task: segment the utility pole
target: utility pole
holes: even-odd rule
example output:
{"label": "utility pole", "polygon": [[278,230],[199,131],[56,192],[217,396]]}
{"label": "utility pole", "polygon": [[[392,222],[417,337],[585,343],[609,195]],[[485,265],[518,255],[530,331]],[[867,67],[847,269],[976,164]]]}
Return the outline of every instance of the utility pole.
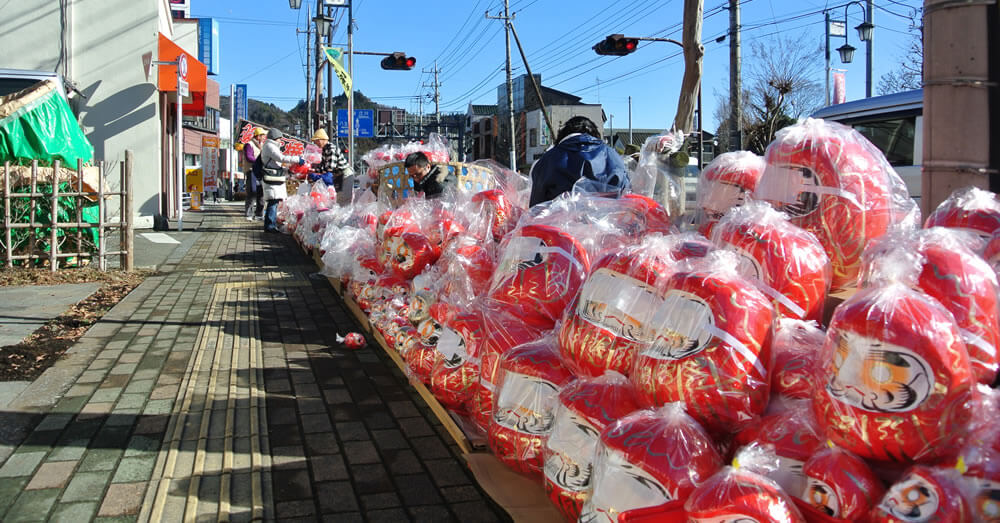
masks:
{"label": "utility pole", "polygon": [[[313,112],[315,113],[317,121],[315,126],[319,129],[321,120],[320,115],[324,111],[321,104],[322,96],[322,68],[326,65],[326,61],[322,55],[320,35],[318,29],[315,34],[314,46],[316,71],[315,78],[315,84],[313,92],[314,100]],[[316,16],[319,17],[323,16],[322,7],[322,1],[316,0]]]}
{"label": "utility pole", "polygon": [[422,71],[426,73],[433,73],[434,77],[433,81],[429,84],[424,83],[423,87],[432,87],[434,91],[433,97],[435,105],[435,114],[436,130],[439,134],[441,122],[439,106],[439,90],[440,84],[438,80],[438,75],[440,71],[437,66],[436,60],[433,67],[430,71],[426,70]]}
{"label": "utility pole", "polygon": [[[872,35],[866,40],[866,98],[872,97],[872,81],[873,59],[873,45],[874,31],[871,31]],[[869,23],[874,25],[873,14],[873,0],[866,0],[866,21]]]}
{"label": "utility pole", "polygon": [[[354,135],[353,92],[354,79],[353,72],[353,27],[354,23],[353,16],[353,0],[348,0],[348,56],[349,60],[348,73],[351,79],[351,88],[347,94],[348,137],[349,135],[348,156],[349,164],[352,169],[355,169],[355,150]],[[342,191],[346,194],[350,194],[353,198],[353,191]]]}
{"label": "utility pole", "polygon": [[730,40],[730,98],[729,151],[737,151],[742,149],[742,109],[741,104],[742,100],[741,71],[741,37],[739,0],[729,0],[730,28],[729,32]]}
{"label": "utility pole", "polygon": [[513,104],[511,60],[510,33],[509,23],[512,17],[509,11],[509,0],[504,0],[504,15],[494,17],[489,15],[487,10],[486,18],[503,20],[505,24],[506,62],[506,80],[507,102],[507,109],[509,121],[509,168],[517,172],[515,138],[515,122]]}
{"label": "utility pole", "polygon": [[633,143],[632,126],[632,98],[630,95],[628,98],[628,143],[631,144]]}
{"label": "utility pole", "polygon": [[[308,132],[312,133],[312,112],[310,109],[311,100],[312,74],[312,58],[311,53],[312,21],[307,19],[307,30],[304,32],[307,34],[306,45],[306,89],[305,101],[306,115],[306,124]],[[303,31],[296,29],[296,33],[302,33]],[[317,62],[317,67],[320,65]]]}
{"label": "utility pole", "polygon": [[[328,64],[327,69],[326,104],[325,111],[327,115],[327,128],[328,134],[332,137],[336,137],[338,132],[335,116],[333,112],[332,98],[333,86],[333,67]],[[334,30],[332,22],[327,32],[325,47],[332,47],[332,41]],[[326,16],[332,18],[333,6],[327,8]]]}

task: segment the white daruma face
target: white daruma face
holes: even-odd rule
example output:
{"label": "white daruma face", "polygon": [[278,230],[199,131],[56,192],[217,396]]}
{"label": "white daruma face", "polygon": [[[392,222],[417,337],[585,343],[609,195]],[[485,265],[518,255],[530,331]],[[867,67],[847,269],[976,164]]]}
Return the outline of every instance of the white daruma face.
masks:
{"label": "white daruma face", "polygon": [[918,474],[914,474],[904,480],[892,486],[883,498],[879,506],[883,511],[903,521],[918,523],[931,521],[940,504],[940,494],[934,485]]}
{"label": "white daruma face", "polygon": [[815,478],[808,477],[801,498],[816,510],[833,518],[840,518],[840,503],[838,495],[835,489],[825,482]]}
{"label": "white daruma face", "polygon": [[633,509],[662,505],[676,499],[676,494],[669,491],[657,480],[640,467],[627,461],[623,453],[617,450],[609,449],[604,445],[599,445],[595,462],[594,488],[591,498],[587,500],[582,510],[579,521],[583,523],[617,522],[620,514]]}
{"label": "white daruma face", "polygon": [[714,323],[714,315],[708,304],[700,298],[688,292],[677,290],[670,290],[664,297],[663,304],[657,311],[653,320],[653,325],[656,330],[654,340],[649,348],[643,350],[643,355],[651,358],[679,360],[695,354],[706,348],[713,338],[711,328]]}
{"label": "white daruma face", "polygon": [[494,421],[502,427],[519,432],[532,435],[545,435],[551,430],[554,419],[553,411],[558,403],[559,388],[551,382],[535,377],[513,372],[506,372],[494,412]]}
{"label": "white daruma face", "polygon": [[847,331],[839,331],[835,346],[832,374],[826,387],[828,392],[834,399],[852,406],[874,412],[905,412],[918,408],[927,398],[934,389],[934,373],[927,361],[916,353],[902,347]]}
{"label": "white daruma face", "polygon": [[589,487],[593,471],[593,458],[595,449],[599,441],[599,432],[586,420],[571,409],[562,406],[557,409],[553,428],[545,444],[551,452],[544,466],[544,474],[549,481],[566,491],[583,492]]}
{"label": "white daruma face", "polygon": [[606,268],[593,272],[583,286],[576,310],[577,315],[591,324],[611,332],[615,336],[638,342],[651,342],[653,314],[661,307],[663,301],[652,287],[638,280]]}

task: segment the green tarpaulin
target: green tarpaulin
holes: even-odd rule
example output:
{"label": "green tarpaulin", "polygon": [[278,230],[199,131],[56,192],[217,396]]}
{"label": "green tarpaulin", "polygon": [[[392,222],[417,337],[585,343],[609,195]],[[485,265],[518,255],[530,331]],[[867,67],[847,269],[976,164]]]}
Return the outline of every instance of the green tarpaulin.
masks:
{"label": "green tarpaulin", "polygon": [[0,164],[7,161],[14,163],[29,162],[34,159],[44,162],[51,162],[59,158],[67,167],[76,168],[78,158],[89,164],[93,159],[93,149],[77,122],[66,100],[54,80],[46,80],[26,89],[0,98]]}

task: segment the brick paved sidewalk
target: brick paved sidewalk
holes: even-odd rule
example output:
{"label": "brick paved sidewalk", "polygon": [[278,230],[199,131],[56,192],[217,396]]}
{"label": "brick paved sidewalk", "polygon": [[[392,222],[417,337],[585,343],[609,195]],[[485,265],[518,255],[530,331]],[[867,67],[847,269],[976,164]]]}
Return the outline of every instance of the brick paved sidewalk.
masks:
{"label": "brick paved sidewalk", "polygon": [[497,521],[508,517],[479,490],[448,435],[398,370],[377,347],[350,352],[335,341],[335,334],[359,330],[325,280],[309,278],[316,269],[287,236],[262,234],[259,223],[246,223],[238,210],[207,213],[192,247],[174,252],[160,275],[147,280],[87,333],[65,356],[0,414],[0,520],[246,521],[253,519],[353,521]]}

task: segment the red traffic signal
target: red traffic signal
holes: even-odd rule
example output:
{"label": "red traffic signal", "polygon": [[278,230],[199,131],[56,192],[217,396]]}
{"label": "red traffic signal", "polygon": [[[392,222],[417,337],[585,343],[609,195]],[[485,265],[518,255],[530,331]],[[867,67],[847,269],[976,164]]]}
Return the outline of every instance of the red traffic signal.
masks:
{"label": "red traffic signal", "polygon": [[621,34],[614,34],[608,36],[602,41],[593,46],[594,51],[600,55],[624,56],[633,52],[637,49],[638,39],[634,38],[628,38]]}
{"label": "red traffic signal", "polygon": [[415,66],[416,60],[414,57],[408,57],[402,52],[395,52],[381,60],[381,67],[386,70],[410,70]]}

